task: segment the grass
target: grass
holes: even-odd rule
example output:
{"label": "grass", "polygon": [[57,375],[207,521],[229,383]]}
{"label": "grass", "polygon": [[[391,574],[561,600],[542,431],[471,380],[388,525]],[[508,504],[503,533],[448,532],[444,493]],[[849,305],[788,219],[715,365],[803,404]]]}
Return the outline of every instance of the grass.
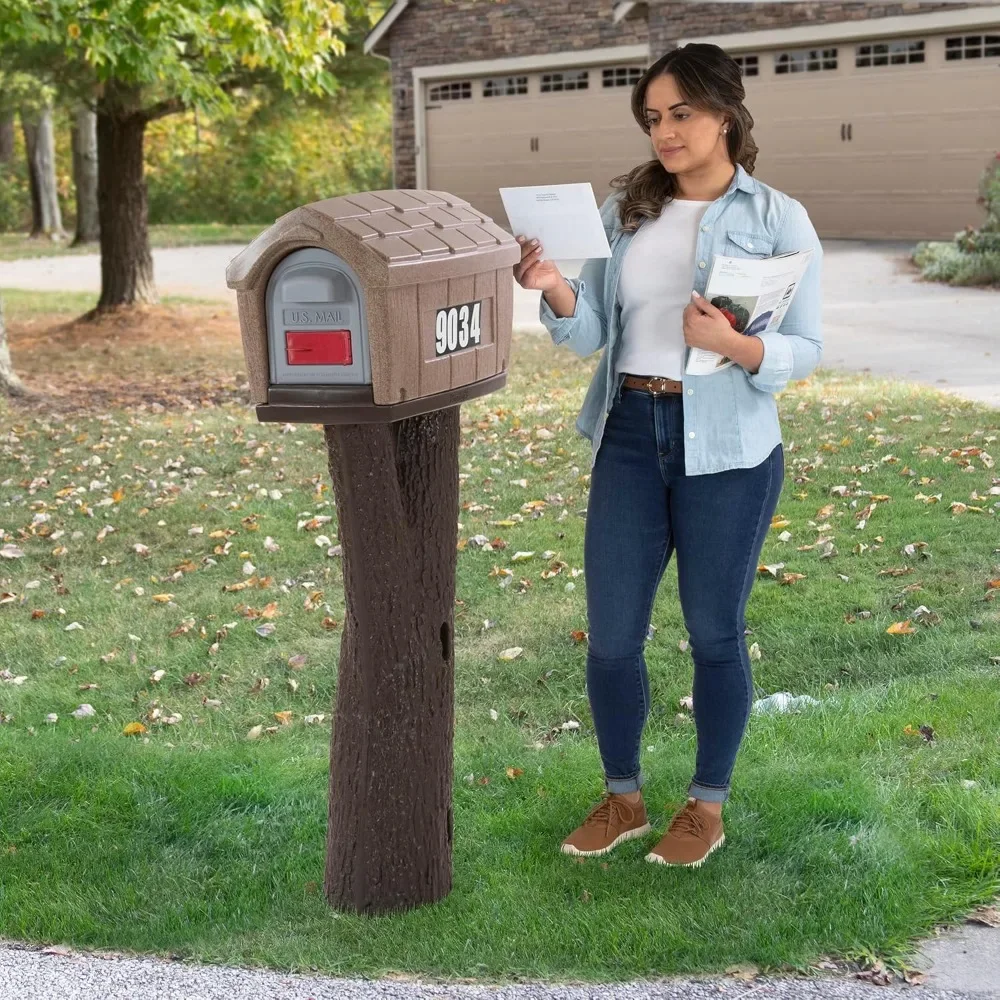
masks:
{"label": "grass", "polygon": [[[559,842],[602,794],[599,761],[584,686],[586,607],[582,557],[590,446],[572,427],[596,358],[583,360],[537,336],[518,335],[507,388],[462,406],[460,546],[475,533],[507,542],[494,553],[461,547],[457,575],[454,889],[443,901],[407,912],[367,919],[329,909],[322,894],[330,722],[344,605],[340,564],[315,539],[320,530],[336,542],[336,516],[318,428],[259,425],[241,403],[52,413],[44,407],[0,410],[0,527],[25,556],[0,561],[0,668],[28,680],[0,686],[0,928],[10,938],[341,974],[597,981],[714,972],[749,962],[763,971],[808,970],[821,958],[904,967],[918,938],[1000,891],[1000,757],[995,729],[1000,698],[1000,615],[988,581],[1000,578],[999,479],[987,453],[1000,451],[1000,411],[910,385],[822,371],[779,397],[786,449],[787,482],[761,561],[806,576],[788,585],[761,573],[746,613],[762,658],[754,662],[755,698],[780,690],[812,694],[822,704],[799,714],[751,717],[725,812],[727,845],[697,871],[650,866],[641,859],[685,795],[696,749],[693,721],[677,705],[690,692],[692,669],[671,561],[655,602],[646,650],[654,706],[642,745],[653,834],[603,858],[574,860],[557,852]],[[227,341],[183,344],[210,374],[239,364],[238,334]],[[922,604],[941,618],[900,636],[885,632]],[[269,601],[277,604],[270,638],[255,633]],[[262,586],[227,593],[222,588],[247,579],[245,560]],[[885,496],[861,530],[856,516],[874,495]],[[71,357],[74,371],[100,346],[85,343]],[[297,524],[321,513],[334,519],[315,531]],[[815,541],[833,536],[838,554],[823,558]],[[258,741],[244,737],[256,725],[279,727]],[[511,567],[514,579],[502,588],[492,567]],[[12,322],[14,360],[26,335]],[[125,737],[123,727],[142,721],[149,732]],[[87,719],[70,715],[84,701],[97,711]],[[557,559],[567,564],[549,580],[540,574]],[[497,655],[513,645],[524,652],[509,662]],[[529,562],[511,563],[519,549],[537,553]],[[545,499],[538,517],[524,504]]]}
{"label": "grass", "polygon": [[[231,225],[214,223],[150,225],[149,230],[150,245],[154,248],[165,248],[213,244],[248,243],[270,224],[265,222],[258,224],[239,224]],[[69,245],[73,234],[64,243],[56,243],[44,238],[29,238],[25,232],[1,232],[0,237],[0,261],[43,256],[60,256],[68,254],[92,254],[100,252],[97,243],[74,247]]]}
{"label": "grass", "polygon": [[[10,322],[34,321],[40,316],[43,322],[56,317],[77,317],[96,307],[99,297],[98,293],[73,291],[57,292],[7,288],[0,288],[0,295],[5,319]],[[166,295],[161,297],[161,304],[168,307],[189,304],[200,304],[205,301],[190,297]]]}

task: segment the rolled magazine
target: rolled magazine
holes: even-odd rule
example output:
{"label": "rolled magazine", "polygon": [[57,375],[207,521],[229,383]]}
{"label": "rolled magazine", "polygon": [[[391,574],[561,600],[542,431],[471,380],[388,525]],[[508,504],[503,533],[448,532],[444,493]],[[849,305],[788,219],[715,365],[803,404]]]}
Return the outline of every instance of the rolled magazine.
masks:
{"label": "rolled magazine", "polygon": [[[792,251],[768,258],[740,258],[715,255],[704,294],[705,298],[725,314],[734,330],[750,336],[778,329],[812,257],[813,248],[798,251]],[[718,353],[701,348],[690,347],[684,374],[693,375],[710,374],[733,365],[733,360]]]}

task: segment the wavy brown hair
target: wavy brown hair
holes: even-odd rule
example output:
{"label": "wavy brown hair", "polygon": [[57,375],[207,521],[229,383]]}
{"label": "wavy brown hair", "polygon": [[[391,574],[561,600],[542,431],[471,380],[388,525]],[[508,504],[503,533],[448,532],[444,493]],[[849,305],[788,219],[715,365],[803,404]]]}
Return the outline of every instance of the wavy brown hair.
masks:
{"label": "wavy brown hair", "polygon": [[[664,74],[673,74],[682,98],[693,108],[727,115],[730,122],[726,136],[728,157],[752,175],[758,149],[751,136],[754,120],[744,105],[745,90],[739,65],[719,46],[708,43],[690,43],[670,51],[648,67],[633,89],[631,96],[631,110],[640,127],[649,135],[650,131],[645,112],[647,87],[651,81]],[[665,169],[661,162],[654,158],[613,179],[610,187],[624,192],[619,204],[619,215],[624,229],[634,231],[644,218],[658,218],[665,204],[675,196],[677,189],[676,176]]]}

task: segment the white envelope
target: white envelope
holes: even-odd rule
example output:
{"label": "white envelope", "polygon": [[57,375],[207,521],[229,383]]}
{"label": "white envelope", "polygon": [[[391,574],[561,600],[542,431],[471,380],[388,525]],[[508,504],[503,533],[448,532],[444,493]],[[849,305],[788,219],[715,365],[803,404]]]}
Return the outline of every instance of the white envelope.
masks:
{"label": "white envelope", "polygon": [[589,182],[563,184],[498,188],[510,224],[512,235],[538,239],[542,248],[542,259],[565,260],[610,257],[611,253],[592,186]]}

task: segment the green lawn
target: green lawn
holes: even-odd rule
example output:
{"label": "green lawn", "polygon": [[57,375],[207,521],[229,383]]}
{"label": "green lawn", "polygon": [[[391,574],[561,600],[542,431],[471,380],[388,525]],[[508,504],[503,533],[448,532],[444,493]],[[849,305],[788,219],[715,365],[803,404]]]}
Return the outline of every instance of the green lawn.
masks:
{"label": "green lawn", "polygon": [[[699,870],[652,866],[641,860],[684,797],[696,754],[693,720],[677,706],[692,686],[673,561],[655,602],[647,654],[654,705],[642,747],[653,833],[602,858],[573,860],[557,847],[602,794],[599,760],[584,688],[586,609],[582,556],[590,445],[572,428],[593,364],[532,335],[520,335],[507,388],[462,406],[460,543],[479,533],[508,543],[494,553],[464,547],[457,560],[454,889],[442,902],[405,913],[366,919],[330,910],[322,894],[330,720],[343,613],[341,563],[315,542],[321,532],[336,544],[336,521],[319,429],[258,425],[244,406],[49,418],[44,411],[0,413],[0,525],[24,557],[1,560],[0,667],[28,680],[0,685],[0,929],[10,938],[333,973],[601,980],[721,971],[744,962],[768,971],[807,969],[823,956],[902,967],[916,938],[1000,892],[1000,607],[988,582],[1000,579],[1000,472],[979,449],[1000,456],[1000,412],[907,385],[824,372],[780,396],[788,478],[761,561],[805,576],[787,585],[762,572],[748,605],[757,697],[782,690],[813,695],[822,705],[798,714],[751,717],[724,813],[728,843]],[[940,621],[913,624],[914,634],[887,634],[924,604]],[[884,496],[863,528],[856,517],[874,496]],[[311,515],[334,517],[316,530],[297,527]],[[250,742],[244,736],[258,724],[279,729]],[[223,591],[252,575],[265,586]],[[83,702],[97,710],[89,719],[70,714]],[[826,557],[816,539],[833,539],[837,553]],[[497,655],[515,645],[524,652],[509,662]],[[266,620],[277,626],[268,638],[254,630]],[[513,569],[507,588],[492,568]],[[149,732],[123,735],[137,721]]]}
{"label": "green lawn", "polygon": [[[271,223],[229,225],[214,223],[150,225],[150,243],[153,248],[172,247],[225,243],[248,243]],[[0,236],[0,261],[31,257],[100,252],[96,243],[77,247],[71,247],[72,233],[65,243],[55,243],[45,238],[29,239],[25,232],[2,232]]]}

